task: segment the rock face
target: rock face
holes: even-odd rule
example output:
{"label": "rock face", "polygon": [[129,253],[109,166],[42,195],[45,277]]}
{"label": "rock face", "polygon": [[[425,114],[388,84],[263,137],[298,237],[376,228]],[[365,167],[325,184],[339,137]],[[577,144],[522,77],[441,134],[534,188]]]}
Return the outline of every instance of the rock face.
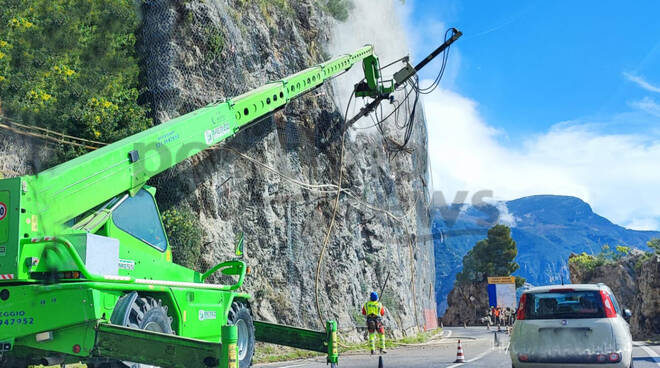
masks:
{"label": "rock face", "polygon": [[0,134],[0,178],[5,178],[36,173],[43,169],[48,158],[49,153],[49,149],[38,141],[12,132],[2,131]]}
{"label": "rock face", "polygon": [[635,303],[633,304],[632,331],[635,336],[646,337],[654,336],[656,337],[660,335],[660,255],[656,255],[641,265],[637,284],[639,292],[635,297]]}
{"label": "rock face", "polygon": [[[384,323],[397,336],[424,326],[424,315],[435,315],[432,243],[425,234],[429,232],[426,135],[424,120],[417,118],[408,147],[412,152],[387,156],[380,135],[358,132],[345,139],[342,161],[341,114],[333,101],[334,89],[328,85],[293,102],[282,112],[247,129],[217,149],[197,156],[154,180],[161,209],[184,206],[200,216],[205,247],[198,268],[204,269],[231,256],[234,234],[242,230],[246,235],[246,251],[252,271],[243,288],[254,295],[253,310],[258,319],[321,329],[320,319],[336,319],[347,338],[357,339],[360,335],[352,328],[363,323],[359,310],[372,289],[379,291],[389,273],[383,301],[390,312]],[[162,0],[146,2],[141,9],[144,22],[139,39],[148,99],[157,122],[167,120],[217,100],[234,96],[321,62],[333,19],[324,13],[319,1],[282,1],[279,7],[266,2],[208,0],[184,2]],[[343,191],[335,211],[336,190],[321,185],[337,184],[340,177]],[[334,216],[334,222],[325,247],[326,234]],[[400,140],[397,131],[385,132]]]}
{"label": "rock face", "polygon": [[449,326],[457,326],[465,324],[470,325],[479,325],[483,323],[479,319],[487,315],[489,307],[488,300],[487,285],[485,281],[480,283],[458,284],[452,289],[448,295],[447,300],[448,307],[442,318],[443,324]]}
{"label": "rock face", "polygon": [[569,263],[572,283],[604,283],[610,287],[614,293],[622,308],[629,308],[632,312],[632,317],[630,322],[632,335],[636,339],[646,339],[660,335],[660,255],[651,255],[639,251],[635,251],[615,262],[596,267],[592,270],[586,270],[573,263]]}

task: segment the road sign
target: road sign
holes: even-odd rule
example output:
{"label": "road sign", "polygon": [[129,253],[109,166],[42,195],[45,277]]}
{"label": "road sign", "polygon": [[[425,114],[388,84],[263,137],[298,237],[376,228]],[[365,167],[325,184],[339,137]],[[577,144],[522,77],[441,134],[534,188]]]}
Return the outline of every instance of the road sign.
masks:
{"label": "road sign", "polygon": [[515,277],[513,276],[503,276],[499,277],[488,277],[488,284],[515,284]]}
{"label": "road sign", "polygon": [[500,307],[504,308],[509,307],[515,310],[516,304],[515,276],[503,276],[501,277],[488,277],[488,286],[489,306],[494,307]]}

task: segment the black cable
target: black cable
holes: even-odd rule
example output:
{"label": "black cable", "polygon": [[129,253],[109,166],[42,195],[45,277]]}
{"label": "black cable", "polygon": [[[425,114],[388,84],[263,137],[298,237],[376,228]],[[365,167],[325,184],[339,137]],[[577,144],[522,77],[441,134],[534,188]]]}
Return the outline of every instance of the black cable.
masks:
{"label": "black cable", "polygon": [[344,120],[343,122],[345,125],[348,120],[347,118],[348,116],[349,108],[351,104],[352,100],[355,95],[355,91],[354,90],[351,94],[351,95],[347,104],[346,111],[344,115]]}
{"label": "black cable", "polygon": [[[415,87],[419,93],[424,94],[430,94],[436,89],[440,82],[445,72],[449,54],[450,47],[447,47],[444,51],[442,59],[440,71],[439,70],[438,74],[431,85],[427,87],[419,87],[418,82],[416,83],[412,82]],[[453,28],[449,28],[445,33],[444,41],[446,42],[449,38],[449,32],[452,31],[453,33]]]}
{"label": "black cable", "polygon": [[[369,115],[374,124],[366,127],[355,127],[355,129],[368,129],[376,127],[382,136],[386,146],[386,150],[394,155],[402,151],[410,151],[405,148],[410,140],[414,129],[416,113],[420,95],[430,94],[438,87],[445,73],[449,55],[449,46],[447,46],[443,53],[440,69],[430,86],[422,87],[419,86],[419,78],[417,74],[395,89],[398,91],[403,90],[404,96],[403,100],[386,116],[384,116],[382,104],[379,104]],[[403,140],[401,144],[386,136],[383,126],[383,123],[392,116],[394,114],[394,126],[398,129],[404,131]],[[449,35],[452,31],[452,38],[456,32],[452,27],[445,32],[445,44],[450,39]],[[400,121],[400,110],[404,103],[406,120],[402,124]],[[384,69],[406,58],[401,58],[379,69],[379,71]],[[411,108],[409,102],[411,93],[415,94],[413,103]],[[382,74],[378,81],[382,83]],[[350,98],[354,96],[355,92],[354,90]],[[378,109],[380,107],[380,117]]]}

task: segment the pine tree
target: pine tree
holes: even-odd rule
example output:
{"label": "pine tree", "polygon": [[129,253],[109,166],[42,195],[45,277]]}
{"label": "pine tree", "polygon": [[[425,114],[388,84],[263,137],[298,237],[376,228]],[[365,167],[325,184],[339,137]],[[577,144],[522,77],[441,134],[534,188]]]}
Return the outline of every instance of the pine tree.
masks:
{"label": "pine tree", "polygon": [[[504,225],[497,225],[488,230],[487,239],[480,240],[476,244],[463,258],[463,270],[457,274],[457,281],[461,283],[485,281],[487,277],[498,276],[508,276],[520,268],[514,260],[517,255],[517,248],[516,243],[511,237],[511,233],[510,228]],[[524,278],[517,278],[516,283],[519,287],[524,282]]]}

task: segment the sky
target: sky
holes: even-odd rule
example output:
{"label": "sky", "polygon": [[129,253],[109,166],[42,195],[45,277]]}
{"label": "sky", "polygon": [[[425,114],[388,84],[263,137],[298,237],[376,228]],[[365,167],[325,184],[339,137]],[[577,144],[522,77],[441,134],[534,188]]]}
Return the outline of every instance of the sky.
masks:
{"label": "sky", "polygon": [[[444,28],[457,27],[465,34],[452,49],[447,73],[440,90],[425,99],[434,185],[449,197],[457,190],[493,189],[495,197],[506,200],[534,194],[556,194],[576,196],[590,203],[596,212],[623,226],[636,229],[660,230],[660,74],[660,25],[657,21],[660,5],[658,1],[638,1],[628,7],[614,1],[520,1],[498,2],[474,1],[417,1],[406,1],[404,16],[412,54],[417,61],[430,51],[430,45],[441,44]],[[428,79],[434,77],[438,65],[430,65],[420,76]]]}
{"label": "sky", "polygon": [[[660,230],[660,66],[660,26],[657,22],[660,6],[659,1],[637,1],[628,7],[613,1],[524,1],[490,2],[483,1],[359,0],[347,23],[336,30],[334,52],[361,42],[373,43],[382,61],[392,60],[403,53],[410,53],[413,60],[419,61],[442,42],[446,27],[456,27],[464,33],[451,49],[447,70],[439,89],[423,99],[429,134],[429,152],[434,190],[442,191],[445,198],[453,198],[457,191],[492,190],[496,199],[507,200],[535,194],[573,195],[587,201],[596,212],[618,224],[639,230]],[[434,78],[439,66],[436,60],[419,73],[424,85]]]}

